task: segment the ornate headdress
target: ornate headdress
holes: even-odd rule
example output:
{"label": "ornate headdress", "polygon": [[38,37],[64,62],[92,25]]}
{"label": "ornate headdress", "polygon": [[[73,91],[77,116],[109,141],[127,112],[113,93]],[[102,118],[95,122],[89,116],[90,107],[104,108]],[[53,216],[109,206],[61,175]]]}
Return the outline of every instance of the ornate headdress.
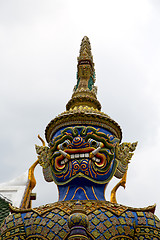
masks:
{"label": "ornate headdress", "polygon": [[95,72],[92,53],[91,52],[91,48],[89,38],[85,36],[82,40],[80,51],[80,54],[78,58],[77,73],[77,83],[73,90],[73,94],[66,106],[66,111],[62,113],[52,120],[48,125],[45,132],[46,139],[48,143],[51,141],[52,137],[56,131],[63,127],[67,126],[80,125],[93,125],[97,126],[102,127],[108,130],[117,138],[121,141],[122,136],[122,132],[120,126],[112,119],[106,114],[101,111],[101,105],[97,99],[96,95],[97,93],[97,87],[94,86],[95,80]]}

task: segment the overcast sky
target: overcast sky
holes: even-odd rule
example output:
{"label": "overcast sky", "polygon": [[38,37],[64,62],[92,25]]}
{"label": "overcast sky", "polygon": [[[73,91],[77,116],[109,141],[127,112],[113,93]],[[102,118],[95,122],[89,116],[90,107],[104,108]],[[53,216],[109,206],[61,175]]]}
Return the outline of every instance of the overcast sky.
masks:
{"label": "overcast sky", "polygon": [[[71,0],[31,0],[0,0],[0,110],[1,114],[0,123],[0,183],[11,180],[26,171],[37,160],[34,144],[42,145],[37,137],[39,133],[43,139],[46,126],[54,117],[65,110],[65,106],[72,94],[73,87],[76,83],[77,56],[79,55],[80,44],[83,36],[87,35],[90,39],[96,72],[96,84],[98,88],[98,99],[102,105],[102,110],[119,123],[123,132],[123,141],[131,142],[138,141],[138,146],[129,166],[128,176],[126,189],[119,189],[117,195],[118,203],[135,207],[143,207],[157,203],[156,213],[160,218],[160,155],[160,67],[160,0],[119,0],[105,1],[83,0],[79,1]],[[37,199],[34,206],[56,201],[58,196],[55,183],[46,183],[42,176],[41,167],[37,166],[36,172],[37,186],[34,190],[37,194]],[[114,179],[106,192],[106,199],[109,199],[110,191],[115,183]]]}

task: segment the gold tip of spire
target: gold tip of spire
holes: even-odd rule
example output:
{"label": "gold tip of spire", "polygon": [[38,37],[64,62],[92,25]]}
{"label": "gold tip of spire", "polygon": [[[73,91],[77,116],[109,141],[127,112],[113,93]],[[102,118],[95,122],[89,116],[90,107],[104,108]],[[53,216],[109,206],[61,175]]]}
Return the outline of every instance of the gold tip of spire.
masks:
{"label": "gold tip of spire", "polygon": [[82,40],[80,48],[79,57],[77,58],[78,60],[78,65],[83,64],[90,64],[92,68],[93,72],[94,71],[94,67],[93,58],[91,51],[91,47],[89,39],[87,36],[84,36],[84,38]]}

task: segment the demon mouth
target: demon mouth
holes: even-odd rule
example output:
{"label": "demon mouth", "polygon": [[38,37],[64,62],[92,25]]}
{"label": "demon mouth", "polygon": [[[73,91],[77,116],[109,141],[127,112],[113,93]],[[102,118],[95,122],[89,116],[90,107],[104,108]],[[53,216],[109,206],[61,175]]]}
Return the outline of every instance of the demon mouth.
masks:
{"label": "demon mouth", "polygon": [[[80,160],[78,159],[82,160],[80,159],[90,158],[90,154],[88,153],[79,153],[81,154],[75,153],[77,154],[71,154],[70,156],[70,160],[74,160],[75,159],[76,160]],[[68,158],[64,158],[61,162],[60,160],[60,164],[62,165],[68,162],[69,160]],[[91,159],[96,162],[99,163],[102,161],[100,159],[96,157],[92,157]]]}

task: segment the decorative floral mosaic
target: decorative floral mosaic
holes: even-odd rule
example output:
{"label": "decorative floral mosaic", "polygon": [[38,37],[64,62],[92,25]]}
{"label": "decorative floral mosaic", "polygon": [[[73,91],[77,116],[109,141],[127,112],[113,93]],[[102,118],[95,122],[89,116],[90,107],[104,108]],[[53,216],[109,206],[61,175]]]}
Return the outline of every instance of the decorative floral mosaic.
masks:
{"label": "decorative floral mosaic", "polygon": [[[86,230],[88,234],[88,239],[95,239],[99,240],[112,239],[138,239],[142,240],[149,239],[154,239],[152,240],[160,239],[160,223],[158,218],[151,212],[153,208],[143,209],[144,210],[138,209],[128,208],[124,206],[116,204],[111,203],[106,201],[86,201],[78,201],[79,206],[81,206],[81,210],[84,211],[89,220],[89,224]],[[53,204],[50,204],[24,212],[23,210],[14,209],[15,213],[14,213],[6,218],[1,227],[1,240],[8,239],[18,240],[19,239],[30,239],[34,240],[43,239],[48,239],[61,240],[68,239],[70,232],[68,225],[68,221],[69,217],[76,206],[77,205],[77,201],[65,201],[61,202],[57,202]]]}

